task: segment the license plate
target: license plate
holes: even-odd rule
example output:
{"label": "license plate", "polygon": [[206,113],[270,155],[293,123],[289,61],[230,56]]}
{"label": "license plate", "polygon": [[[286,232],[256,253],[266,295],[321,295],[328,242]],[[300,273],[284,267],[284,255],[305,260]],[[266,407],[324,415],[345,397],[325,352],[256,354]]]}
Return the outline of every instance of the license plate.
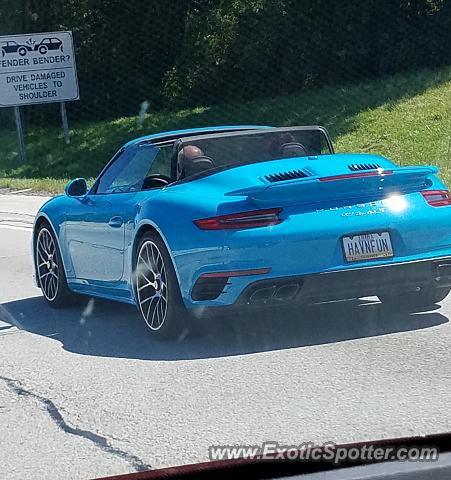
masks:
{"label": "license plate", "polygon": [[393,257],[393,249],[389,232],[380,232],[378,233],[370,233],[351,236],[346,236],[342,238],[344,252],[346,260],[349,262],[381,258],[388,258]]}

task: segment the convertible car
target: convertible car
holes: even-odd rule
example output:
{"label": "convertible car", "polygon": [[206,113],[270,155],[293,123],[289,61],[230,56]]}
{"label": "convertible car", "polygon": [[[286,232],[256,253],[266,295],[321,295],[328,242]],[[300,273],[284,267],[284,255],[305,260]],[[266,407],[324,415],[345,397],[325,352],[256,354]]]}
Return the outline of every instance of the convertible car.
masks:
{"label": "convertible car", "polygon": [[196,315],[252,307],[277,308],[282,305],[312,303],[376,295],[386,305],[415,307],[433,304],[445,298],[451,287],[451,194],[436,175],[438,169],[433,166],[398,166],[384,157],[367,154],[336,154],[327,130],[319,126],[279,128],[258,126],[231,126],[174,131],[143,137],[128,143],[115,154],[89,190],[82,177],[68,183],[64,195],[51,199],[39,210],[34,225],[33,250],[36,281],[49,305],[60,307],[70,302],[74,294],[86,294],[136,305],[151,334],[161,338],[177,336]]}

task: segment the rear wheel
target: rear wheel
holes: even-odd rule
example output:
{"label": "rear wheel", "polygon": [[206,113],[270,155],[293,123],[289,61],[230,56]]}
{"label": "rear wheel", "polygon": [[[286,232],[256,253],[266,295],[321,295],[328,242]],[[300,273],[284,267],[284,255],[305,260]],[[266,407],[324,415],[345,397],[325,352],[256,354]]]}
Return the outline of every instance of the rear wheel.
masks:
{"label": "rear wheel", "polygon": [[384,304],[396,308],[401,308],[405,307],[409,308],[416,307],[424,307],[431,306],[443,300],[449,293],[451,289],[449,288],[437,288],[432,287],[423,289],[418,292],[413,292],[394,294],[378,295],[379,300]]}
{"label": "rear wheel", "polygon": [[54,308],[60,308],[69,305],[73,299],[73,295],[70,291],[68,287],[60,252],[53,233],[50,226],[45,222],[40,227],[37,233],[35,249],[36,275],[45,300]]}
{"label": "rear wheel", "polygon": [[139,311],[152,336],[161,339],[168,339],[175,338],[183,334],[187,312],[182,300],[177,278],[168,252],[164,243],[158,235],[149,232],[139,242],[135,264],[134,285]]}

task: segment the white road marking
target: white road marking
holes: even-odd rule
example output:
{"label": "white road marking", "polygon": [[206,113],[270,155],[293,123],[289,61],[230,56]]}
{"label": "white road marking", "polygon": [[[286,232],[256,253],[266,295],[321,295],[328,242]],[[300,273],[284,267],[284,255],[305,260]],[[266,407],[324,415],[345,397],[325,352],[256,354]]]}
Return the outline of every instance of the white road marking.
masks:
{"label": "white road marking", "polygon": [[0,224],[0,228],[2,228],[14,230],[25,231],[29,232],[32,231],[33,228],[30,224],[30,227],[26,227],[16,226],[10,225]]}

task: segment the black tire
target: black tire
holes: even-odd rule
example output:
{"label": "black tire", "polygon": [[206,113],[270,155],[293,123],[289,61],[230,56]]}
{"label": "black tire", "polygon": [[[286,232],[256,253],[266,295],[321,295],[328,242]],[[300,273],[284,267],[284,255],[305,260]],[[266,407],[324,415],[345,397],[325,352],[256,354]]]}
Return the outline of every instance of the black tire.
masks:
{"label": "black tire", "polygon": [[431,287],[423,289],[418,292],[413,292],[394,294],[379,295],[378,298],[383,304],[397,309],[404,308],[429,307],[443,300],[449,293],[451,289],[449,288],[439,288]]}
{"label": "black tire", "polygon": [[18,54],[23,57],[24,56],[26,56],[28,51],[27,50],[25,47],[20,47],[18,50]]}
{"label": "black tire", "polygon": [[166,340],[179,338],[187,332],[188,323],[186,321],[188,314],[182,299],[176,274],[170,256],[164,243],[157,234],[148,232],[140,240],[136,251],[135,264],[135,270],[133,274],[133,282],[138,311],[145,324],[150,335],[157,339]]}
{"label": "black tire", "polygon": [[38,50],[40,54],[44,55],[48,52],[48,48],[44,45],[40,46]]}
{"label": "black tire", "polygon": [[[53,308],[62,308],[71,305],[75,299],[75,295],[69,290],[60,251],[51,227],[47,222],[43,222],[39,227],[36,233],[35,240],[35,270],[38,282],[46,302]],[[42,250],[43,242],[47,242],[44,250],[47,250],[47,254]],[[51,242],[47,241],[50,236]]]}

